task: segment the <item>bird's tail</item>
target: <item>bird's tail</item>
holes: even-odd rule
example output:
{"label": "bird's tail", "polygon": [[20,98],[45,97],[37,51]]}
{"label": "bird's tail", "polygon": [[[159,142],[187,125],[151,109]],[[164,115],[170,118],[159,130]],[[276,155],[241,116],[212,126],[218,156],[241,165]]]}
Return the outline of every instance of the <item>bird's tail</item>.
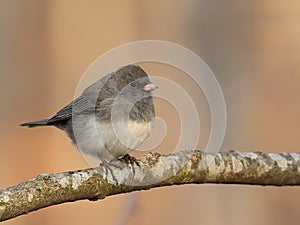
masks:
{"label": "bird's tail", "polygon": [[45,120],[40,120],[28,122],[22,124],[19,126],[26,126],[30,128],[35,127],[42,126],[46,126],[50,125],[48,123],[48,119],[43,119]]}

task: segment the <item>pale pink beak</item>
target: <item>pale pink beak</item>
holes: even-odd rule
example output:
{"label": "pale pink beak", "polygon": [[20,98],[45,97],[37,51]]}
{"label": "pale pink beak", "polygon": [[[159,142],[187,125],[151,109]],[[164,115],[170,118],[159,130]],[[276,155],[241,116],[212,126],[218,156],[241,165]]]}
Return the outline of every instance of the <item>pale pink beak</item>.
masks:
{"label": "pale pink beak", "polygon": [[154,83],[149,83],[144,86],[144,90],[148,92],[151,91],[152,91],[158,88]]}

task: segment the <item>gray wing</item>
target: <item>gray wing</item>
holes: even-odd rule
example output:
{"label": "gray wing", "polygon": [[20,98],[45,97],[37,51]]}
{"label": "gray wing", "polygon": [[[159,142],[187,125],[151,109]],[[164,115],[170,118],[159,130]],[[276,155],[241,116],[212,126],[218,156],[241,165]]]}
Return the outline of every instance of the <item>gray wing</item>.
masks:
{"label": "gray wing", "polygon": [[80,96],[60,110],[58,113],[48,120],[47,124],[50,125],[54,124],[58,122],[64,122],[67,120],[71,119],[73,115],[92,112],[95,112],[95,105],[90,102],[86,97],[82,96]]}
{"label": "gray wing", "polygon": [[107,122],[111,120],[111,112],[115,98],[113,97],[109,98],[107,98],[103,100],[100,102],[98,102],[95,108],[95,112],[97,117],[100,121]]}
{"label": "gray wing", "polygon": [[56,123],[64,122],[72,118],[73,115],[93,113],[96,111],[101,111],[100,115],[101,114],[106,116],[107,112],[101,105],[107,106],[109,108],[108,104],[111,103],[109,96],[112,95],[111,92],[105,92],[101,93],[101,98],[99,98],[100,90],[104,87],[102,86],[109,81],[113,74],[112,73],[105,76],[85,89],[80,97],[77,98],[73,101],[60,110],[58,113],[48,120],[47,125],[52,125]]}

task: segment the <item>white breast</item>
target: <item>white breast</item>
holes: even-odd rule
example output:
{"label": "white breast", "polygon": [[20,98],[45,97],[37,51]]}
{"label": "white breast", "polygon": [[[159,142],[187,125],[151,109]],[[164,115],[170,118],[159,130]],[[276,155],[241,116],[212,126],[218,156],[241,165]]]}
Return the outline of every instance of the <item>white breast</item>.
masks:
{"label": "white breast", "polygon": [[149,135],[152,127],[152,123],[143,123],[135,122],[130,120],[128,121],[113,122],[112,124],[99,124],[99,133],[101,133],[100,137],[102,142],[106,144],[106,148],[113,154],[117,156],[121,156],[138,147]]}
{"label": "white breast", "polygon": [[131,151],[135,149],[142,144],[144,140],[148,137],[150,133],[152,128],[153,122],[143,123],[132,121],[121,121],[110,123],[99,122],[95,122],[95,118],[89,117],[84,119],[85,123],[82,123],[83,119],[77,121],[82,121],[79,123],[74,122],[73,125],[74,132],[77,146],[81,152],[99,158],[109,161],[115,158],[121,157],[127,154]]}
{"label": "white breast", "polygon": [[131,136],[137,139],[142,142],[148,137],[151,131],[153,123],[149,122],[143,122],[145,123],[139,122],[138,122],[130,120],[128,123],[128,128],[131,134]]}

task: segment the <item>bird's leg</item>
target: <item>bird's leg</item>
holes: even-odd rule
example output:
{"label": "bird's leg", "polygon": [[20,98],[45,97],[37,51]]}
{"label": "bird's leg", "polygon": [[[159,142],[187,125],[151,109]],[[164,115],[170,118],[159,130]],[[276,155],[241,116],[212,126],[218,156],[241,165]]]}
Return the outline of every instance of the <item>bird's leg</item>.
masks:
{"label": "bird's leg", "polygon": [[125,155],[121,158],[119,160],[122,162],[128,164],[126,165],[131,165],[133,174],[134,177],[135,175],[135,169],[134,164],[136,164],[139,168],[140,166],[139,162],[135,157],[128,155],[130,154],[127,154]]}
{"label": "bird's leg", "polygon": [[107,179],[109,173],[110,173],[114,181],[118,184],[118,182],[114,174],[112,169],[111,169],[109,164],[108,163],[108,162],[102,160],[99,166],[103,166],[105,170],[105,174]]}
{"label": "bird's leg", "polygon": [[99,156],[99,157],[101,160],[100,166],[103,166],[105,170],[106,176],[107,178],[109,173],[110,173],[114,181],[118,184],[118,182],[115,175],[114,176],[113,169],[110,167],[115,167],[121,170],[125,168],[126,166],[131,165],[133,176],[135,175],[135,166],[136,164],[139,168],[140,166],[139,162],[135,157],[128,155],[130,154],[127,154],[122,157],[118,159],[115,159],[108,161]]}
{"label": "bird's leg", "polygon": [[107,178],[109,173],[110,173],[113,179],[116,183],[117,185],[118,183],[118,181],[116,177],[113,172],[112,168],[110,167],[115,167],[119,169],[123,169],[124,167],[124,163],[120,163],[120,162],[121,161],[117,160],[108,161],[100,157],[101,161],[100,165],[98,166],[103,166],[105,170],[105,174]]}
{"label": "bird's leg", "polygon": [[134,164],[135,164],[140,167],[139,161],[134,157],[129,155],[130,154],[127,154],[125,155],[119,159],[120,161],[125,163],[128,164],[130,164],[133,168]]}

